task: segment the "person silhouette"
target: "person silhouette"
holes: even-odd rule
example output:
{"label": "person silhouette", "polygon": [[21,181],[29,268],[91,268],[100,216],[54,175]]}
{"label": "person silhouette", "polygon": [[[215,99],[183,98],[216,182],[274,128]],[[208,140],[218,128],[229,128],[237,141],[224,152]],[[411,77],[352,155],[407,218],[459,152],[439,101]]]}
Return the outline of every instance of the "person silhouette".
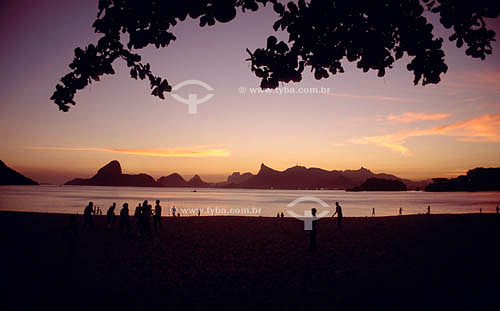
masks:
{"label": "person silhouette", "polygon": [[155,232],[157,232],[159,227],[161,230],[162,226],[161,219],[162,208],[160,204],[160,200],[156,200],[155,204],[154,215],[154,226]]}
{"label": "person silhouette", "polygon": [[280,214],[281,213],[277,212],[277,216],[275,217],[280,218]]}
{"label": "person silhouette", "polygon": [[431,209],[430,204],[427,209],[427,214],[430,215],[431,213]]}
{"label": "person silhouette", "polygon": [[112,205],[113,206],[110,206],[107,212],[107,221],[105,227],[106,228],[108,228],[108,226],[112,226],[112,225],[114,222],[116,217],[115,214],[116,203],[114,201]]}
{"label": "person silhouette", "polygon": [[403,209],[401,207],[399,210],[399,215],[402,216]]}
{"label": "person silhouette", "polygon": [[497,204],[496,209],[496,214],[499,214],[500,210],[499,206]]}
{"label": "person silhouette", "polygon": [[[144,208],[144,204],[143,203],[142,222],[143,230],[143,234],[149,236],[147,237],[151,237],[152,234],[151,227],[150,219],[152,214],[152,207],[150,204],[146,204]],[[148,202],[146,201],[145,201],[146,203]]]}
{"label": "person silhouette", "polygon": [[284,213],[282,211],[280,215],[282,219],[283,217],[284,219]]}
{"label": "person silhouette", "polygon": [[123,234],[124,232],[125,231],[128,236],[130,233],[130,219],[129,214],[128,203],[124,203],[122,208],[120,212],[120,233]]}
{"label": "person silhouette", "polygon": [[338,202],[335,203],[336,207],[336,210],[334,214],[332,216],[333,218],[336,214],[337,215],[338,227],[339,228],[341,228],[342,224],[343,215],[341,206],[340,206]]}
{"label": "person silhouette", "polygon": [[89,227],[93,228],[94,227],[93,210],[94,212],[93,206],[93,202],[89,202],[89,204],[85,207],[84,212],[84,221],[83,228]]}
{"label": "person silhouette", "polygon": [[316,248],[317,223],[318,219],[316,216],[317,210],[316,208],[312,208],[311,210],[312,218],[312,227],[310,231],[310,248],[309,246],[310,251],[314,251]]}
{"label": "person silhouette", "polygon": [[201,210],[202,209],[198,208],[198,216],[202,215],[201,214]]}
{"label": "person silhouette", "polygon": [[373,208],[372,211],[372,216],[375,216],[375,208]]}
{"label": "person silhouette", "polygon": [[134,217],[136,224],[138,224],[139,226],[141,213],[142,209],[142,206],[140,202],[136,207],[134,213]]}
{"label": "person silhouette", "polygon": [[171,210],[172,210],[172,216],[175,217],[176,215],[176,209],[174,205]]}

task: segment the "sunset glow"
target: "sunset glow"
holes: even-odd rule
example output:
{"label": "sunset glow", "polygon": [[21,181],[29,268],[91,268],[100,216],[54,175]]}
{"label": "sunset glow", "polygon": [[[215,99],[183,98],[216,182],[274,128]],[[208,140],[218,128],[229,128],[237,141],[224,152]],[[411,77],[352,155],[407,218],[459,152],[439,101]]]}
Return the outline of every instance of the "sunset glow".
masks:
{"label": "sunset glow", "polygon": [[[265,44],[266,36],[272,33],[272,25],[275,15],[270,7],[248,14],[241,14],[231,23],[200,28],[197,21],[189,18],[172,29],[178,40],[165,49],[146,48],[141,52],[146,60],[173,85],[189,79],[201,80],[213,88],[213,98],[197,106],[198,114],[187,114],[187,106],[168,95],[164,101],[153,96],[146,82],[129,79],[129,68],[117,60],[114,75],[106,77],[77,94],[77,105],[66,113],[59,112],[49,99],[59,78],[68,71],[75,47],[95,42],[97,37],[91,27],[97,10],[95,1],[55,1],[34,4],[25,0],[23,5],[6,4],[2,6],[2,37],[6,38],[0,50],[3,73],[0,85],[0,158],[8,165],[41,182],[61,183],[78,176],[89,176],[112,159],[118,159],[126,172],[151,174],[155,178],[177,172],[186,177],[198,174],[206,181],[223,181],[234,171],[257,173],[261,162],[279,171],[295,165],[328,169],[356,169],[362,166],[376,172],[392,173],[404,178],[417,179],[454,176],[471,168],[500,166],[500,46],[495,41],[492,55],[483,61],[466,56],[465,51],[444,39],[444,48],[449,69],[439,85],[413,86],[413,75],[407,71],[405,56],[381,79],[372,71],[364,73],[352,64],[345,63],[346,72],[316,81],[311,73],[306,73],[301,82],[282,85],[291,88],[310,87],[331,89],[329,94],[256,94],[238,92],[240,87],[251,88],[259,86],[259,80],[250,72],[246,48],[252,50]],[[191,86],[177,91],[184,98],[196,93],[199,99],[209,93],[203,87]],[[436,22],[436,34],[446,39],[450,33]],[[500,27],[498,22],[492,27],[498,32]]]}

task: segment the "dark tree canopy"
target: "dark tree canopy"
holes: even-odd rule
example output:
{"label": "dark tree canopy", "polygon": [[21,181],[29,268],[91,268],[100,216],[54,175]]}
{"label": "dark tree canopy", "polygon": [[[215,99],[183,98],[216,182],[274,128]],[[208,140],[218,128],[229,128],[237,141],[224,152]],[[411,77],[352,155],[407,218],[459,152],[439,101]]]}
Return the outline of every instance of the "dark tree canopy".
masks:
{"label": "dark tree canopy", "polygon": [[[157,48],[168,46],[175,38],[170,29],[188,17],[198,19],[201,27],[228,22],[234,19],[238,11],[255,11],[266,5],[272,5],[278,17],[272,28],[288,32],[288,42],[279,41],[273,36],[268,37],[266,47],[250,52],[251,69],[260,80],[262,88],[277,88],[280,82],[300,82],[305,67],[310,67],[316,79],[327,78],[331,75],[344,72],[342,61],[356,62],[357,67],[365,71],[376,70],[381,78],[387,68],[392,68],[393,62],[407,54],[411,60],[406,68],[414,74],[414,84],[436,84],[440,82],[440,76],[447,71],[442,48],[443,39],[433,36],[433,27],[423,14],[427,12],[439,15],[440,22],[446,29],[452,29],[452,34],[448,39],[455,42],[459,49],[465,44],[466,55],[484,60],[487,54],[492,54],[491,42],[495,40],[495,32],[487,27],[485,18],[497,18],[500,14],[500,1],[494,0],[320,0],[289,2],[285,5],[277,0],[195,0],[171,1],[147,0],[99,0],[97,19],[93,25],[96,33],[103,34],[97,43],[75,49],[75,58],[69,66],[73,70],[62,78],[51,98],[63,111],[68,111],[71,104],[75,105],[74,97],[77,90],[83,89],[93,80],[98,81],[103,74],[114,74],[113,64],[116,59],[125,60],[133,79],[149,80],[153,95],[164,99],[164,92],[171,92],[171,86],[166,80],[154,75],[149,64],[141,63],[141,57],[136,51],[153,44]],[[126,46],[122,44],[121,36],[125,36]]]}

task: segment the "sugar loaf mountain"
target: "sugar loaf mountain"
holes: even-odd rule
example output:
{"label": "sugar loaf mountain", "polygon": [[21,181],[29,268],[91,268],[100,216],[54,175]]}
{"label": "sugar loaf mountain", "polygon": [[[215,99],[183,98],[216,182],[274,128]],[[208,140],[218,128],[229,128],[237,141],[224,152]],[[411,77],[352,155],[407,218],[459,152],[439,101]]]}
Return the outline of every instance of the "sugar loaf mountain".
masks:
{"label": "sugar loaf mountain", "polygon": [[209,187],[226,188],[271,189],[334,189],[360,191],[390,191],[422,189],[431,181],[413,181],[385,173],[376,174],[363,167],[357,170],[326,170],[318,168],[308,168],[301,166],[295,166],[283,171],[278,171],[261,164],[258,174],[236,172],[229,176],[225,182],[213,183],[208,183],[202,180],[197,174],[189,180],[185,180],[182,176],[176,173],[161,177],[156,180],[151,176],[146,174],[124,174],[119,162],[115,160],[102,167],[93,177],[87,179],[79,178],[68,181],[66,185],[115,186],[152,187],[180,187],[203,188]]}

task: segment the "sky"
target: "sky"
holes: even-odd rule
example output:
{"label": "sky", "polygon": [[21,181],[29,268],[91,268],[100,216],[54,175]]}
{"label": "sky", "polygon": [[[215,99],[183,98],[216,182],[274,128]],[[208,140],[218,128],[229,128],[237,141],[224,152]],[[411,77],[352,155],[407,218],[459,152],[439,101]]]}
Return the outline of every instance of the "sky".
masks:
{"label": "sky", "polygon": [[[328,169],[356,169],[362,166],[376,172],[390,173],[409,179],[458,176],[473,167],[500,167],[500,46],[494,42],[493,54],[483,61],[466,56],[464,48],[458,49],[446,39],[450,32],[435,24],[435,34],[444,38],[445,60],[449,68],[439,85],[413,86],[413,75],[405,69],[409,58],[400,59],[381,79],[373,72],[363,73],[352,63],[344,62],[345,73],[316,81],[308,71],[300,83],[281,84],[282,94],[256,94],[260,81],[251,71],[246,50],[264,47],[268,36],[275,33],[271,26],[277,17],[270,6],[256,12],[240,13],[230,23],[200,28],[197,20],[188,19],[172,29],[178,39],[165,49],[147,48],[139,51],[145,61],[151,64],[153,72],[165,78],[173,85],[191,79],[203,81],[214,89],[210,92],[199,86],[188,86],[178,90],[179,97],[194,93],[200,98],[210,93],[215,94],[211,99],[197,106],[197,114],[188,114],[188,106],[167,95],[165,101],[151,96],[148,82],[131,80],[126,65],[118,61],[114,63],[116,74],[104,78],[76,94],[76,106],[64,113],[49,99],[59,79],[68,72],[74,49],[98,41],[91,26],[97,14],[97,1],[71,0],[36,1],[1,1],[0,8],[0,33],[2,41],[0,52],[0,159],[9,166],[42,183],[62,183],[74,177],[89,177],[111,160],[119,160],[125,173],[147,173],[156,178],[176,172],[188,178],[198,173],[205,181],[223,181],[234,171],[257,173],[262,163],[279,170],[298,165]],[[328,89],[326,94],[298,94],[309,88]],[[490,21],[495,30],[500,33],[500,20]]]}

